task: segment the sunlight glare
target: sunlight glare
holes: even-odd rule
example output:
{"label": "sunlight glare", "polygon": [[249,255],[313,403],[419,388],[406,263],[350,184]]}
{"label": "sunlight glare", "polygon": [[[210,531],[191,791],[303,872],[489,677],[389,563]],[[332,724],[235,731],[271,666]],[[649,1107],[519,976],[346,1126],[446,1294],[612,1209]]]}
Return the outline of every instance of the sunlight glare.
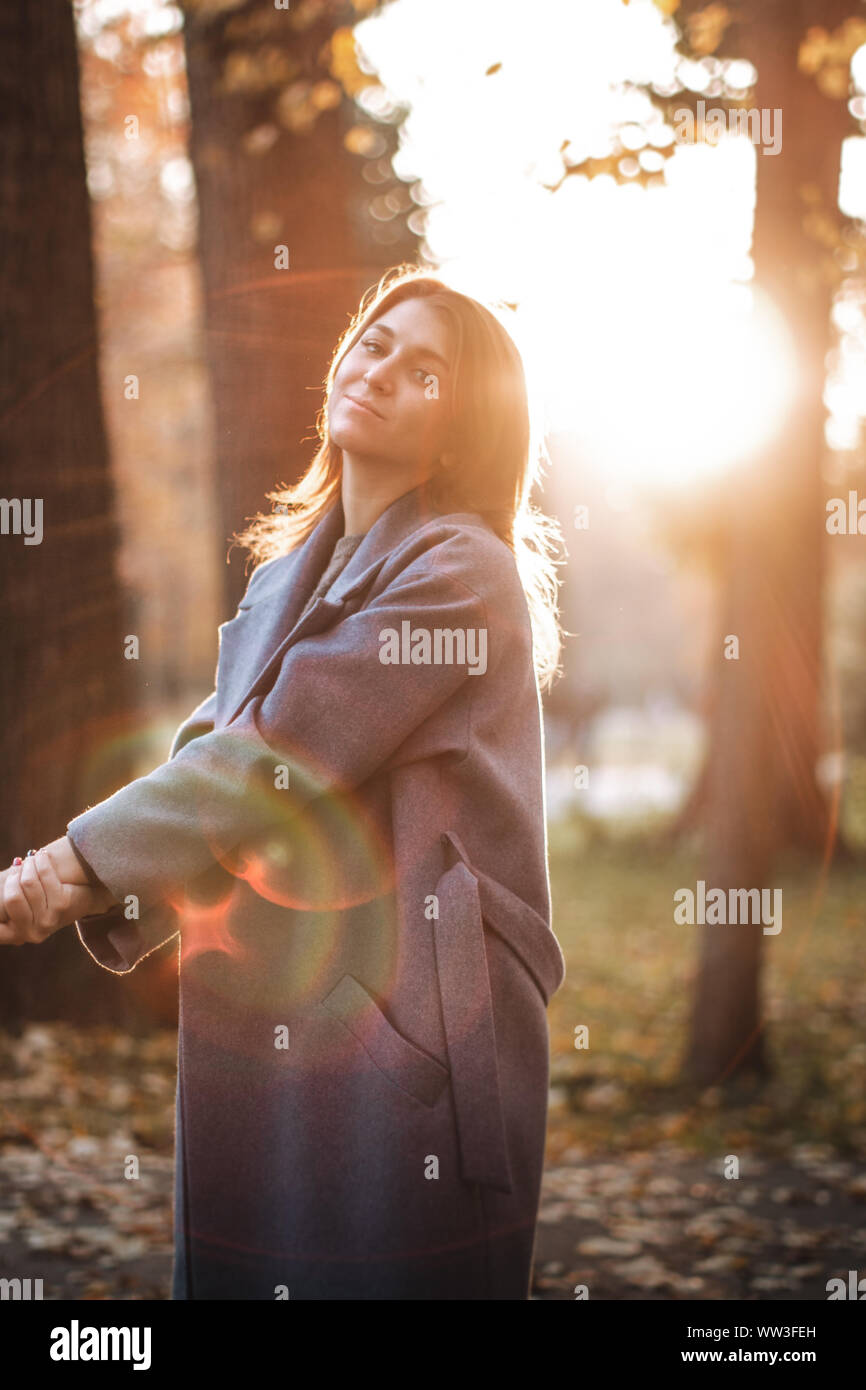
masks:
{"label": "sunlight glare", "polygon": [[[418,212],[424,232],[421,253],[455,289],[519,304],[515,333],[544,403],[547,431],[574,438],[578,458],[614,486],[664,489],[746,464],[777,434],[799,381],[795,346],[773,305],[753,297],[751,250],[757,154],[746,136],[725,135],[716,146],[679,144],[666,164],[665,186],[618,185],[610,175],[565,176],[564,152],[571,164],[611,151],[613,130],[626,128],[626,148],[651,156],[659,143],[660,120],[638,82],[673,91],[675,29],[654,4],[583,0],[577,5],[537,0],[530,17],[519,0],[442,0],[434,12],[421,0],[399,0],[355,28],[363,52],[391,96],[411,107],[393,165],[399,178],[421,181],[430,206]],[[754,80],[754,69],[741,63],[740,81]],[[738,78],[738,66],[728,64],[727,80]]]}

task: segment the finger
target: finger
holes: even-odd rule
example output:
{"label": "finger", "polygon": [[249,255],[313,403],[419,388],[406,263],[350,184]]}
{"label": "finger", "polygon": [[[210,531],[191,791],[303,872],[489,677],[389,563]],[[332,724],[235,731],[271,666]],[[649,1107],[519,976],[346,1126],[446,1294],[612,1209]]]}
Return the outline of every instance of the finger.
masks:
{"label": "finger", "polygon": [[36,857],[39,861],[38,868],[49,906],[48,920],[51,931],[74,922],[79,917],[87,915],[93,911],[93,888],[88,884],[77,884],[61,879],[50,853],[46,849],[38,852]]}
{"label": "finger", "polygon": [[18,927],[18,941],[39,944],[55,929],[57,924],[52,914],[36,862],[38,855],[25,857],[22,866],[15,866],[19,872],[19,886],[25,902],[21,903],[16,899],[9,911],[10,921]]}
{"label": "finger", "polygon": [[29,901],[25,894],[21,884],[21,866],[13,866],[9,872],[4,885],[4,905],[9,921],[19,935],[32,925],[33,915]]}
{"label": "finger", "polygon": [[0,945],[14,945],[21,944],[16,928],[7,919],[0,922]]}
{"label": "finger", "polygon": [[63,913],[65,888],[54,873],[55,886],[44,884],[42,876],[51,865],[44,851],[39,851],[36,855],[27,857],[22,865],[14,867],[16,881],[6,896],[6,907],[11,931],[0,934],[0,944],[40,944],[64,923]]}
{"label": "finger", "polygon": [[39,871],[38,862],[39,854],[25,857],[20,868],[22,887],[28,899],[37,911],[43,911],[47,905],[47,900]]}
{"label": "finger", "polygon": [[[68,882],[61,878],[48,847],[38,851],[33,857],[45,897],[45,905],[36,922],[34,939],[41,942],[59,929],[75,920],[77,900],[75,896],[76,884]],[[88,885],[83,885],[87,895],[91,891]]]}
{"label": "finger", "polygon": [[0,887],[0,915],[2,919],[0,926],[0,944],[20,944],[27,939],[24,934],[26,926],[33,920],[29,905],[21,892],[19,880],[20,866],[14,865],[3,871]]}
{"label": "finger", "polygon": [[57,926],[63,922],[69,899],[69,890],[71,886],[61,880],[51,856],[46,849],[40,849],[34,858],[42,887],[45,894],[47,921],[53,920]]}
{"label": "finger", "polygon": [[21,887],[32,912],[34,926],[38,926],[44,921],[48,906],[46,895],[41,881],[36,863],[36,856],[30,856],[25,858],[21,868],[20,877]]}

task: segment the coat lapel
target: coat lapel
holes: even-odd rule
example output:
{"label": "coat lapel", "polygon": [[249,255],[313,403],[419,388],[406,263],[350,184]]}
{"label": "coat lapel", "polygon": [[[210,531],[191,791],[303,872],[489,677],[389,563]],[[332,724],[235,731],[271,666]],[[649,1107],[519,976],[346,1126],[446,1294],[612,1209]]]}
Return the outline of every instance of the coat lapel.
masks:
{"label": "coat lapel", "polygon": [[297,641],[323,630],[338,621],[347,605],[371,585],[393,549],[418,526],[440,514],[432,504],[426,484],[421,484],[397,498],[370,528],[326,596],[318,598],[302,616],[302,612],[330,560],[335,542],[344,532],[344,513],[339,496],[300,547],[276,560],[260,580],[262,593],[243,598],[235,618],[221,626],[217,681],[218,727],[231,723],[248,701],[267,685],[287,650]]}

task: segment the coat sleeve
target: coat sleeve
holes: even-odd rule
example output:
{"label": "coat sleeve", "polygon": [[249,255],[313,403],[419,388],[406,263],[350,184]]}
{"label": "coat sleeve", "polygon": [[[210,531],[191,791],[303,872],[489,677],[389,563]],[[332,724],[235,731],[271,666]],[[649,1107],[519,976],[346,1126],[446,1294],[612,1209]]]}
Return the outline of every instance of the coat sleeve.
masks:
{"label": "coat sleeve", "polygon": [[[160,902],[137,918],[127,918],[124,905],[78,919],[75,924],[78,936],[87,951],[97,963],[115,973],[127,973],[141,960],[175,936],[178,931],[177,914],[170,904]],[[212,691],[181,724],[174,735],[169,753],[169,760],[192,739],[213,730],[216,713],[216,691]],[[67,826],[67,835],[74,851],[96,879],[93,868],[85,858]]]}
{"label": "coat sleeve", "polygon": [[79,849],[67,832],[67,838],[86,876],[88,883],[93,887],[101,889],[105,889],[105,887]]}
{"label": "coat sleeve", "polygon": [[179,730],[169,761],[70,821],[68,830],[98,875],[121,902],[135,894],[140,915],[159,904],[231,854],[233,848],[278,826],[286,827],[308,802],[331,791],[345,791],[360,785],[471,676],[467,663],[392,664],[382,660],[387,634],[424,629],[483,630],[486,652],[487,620],[484,601],[452,569],[435,561],[435,548],[412,563],[368,605],[325,631],[297,641],[287,649],[271,689],[249,701],[229,726],[183,739]]}

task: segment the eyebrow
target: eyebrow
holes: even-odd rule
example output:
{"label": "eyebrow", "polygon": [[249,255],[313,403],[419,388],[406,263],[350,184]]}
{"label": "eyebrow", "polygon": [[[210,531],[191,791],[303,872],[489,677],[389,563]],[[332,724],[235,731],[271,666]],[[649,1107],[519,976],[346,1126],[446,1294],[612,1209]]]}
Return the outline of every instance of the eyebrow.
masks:
{"label": "eyebrow", "polygon": [[[437,352],[431,348],[426,346],[420,346],[410,350],[414,356],[426,356],[434,359],[440,363],[446,370],[450,370],[450,366],[446,359]],[[391,327],[384,323],[378,321],[370,325],[369,331],[377,330],[382,332],[392,339],[395,337],[394,331]]]}

